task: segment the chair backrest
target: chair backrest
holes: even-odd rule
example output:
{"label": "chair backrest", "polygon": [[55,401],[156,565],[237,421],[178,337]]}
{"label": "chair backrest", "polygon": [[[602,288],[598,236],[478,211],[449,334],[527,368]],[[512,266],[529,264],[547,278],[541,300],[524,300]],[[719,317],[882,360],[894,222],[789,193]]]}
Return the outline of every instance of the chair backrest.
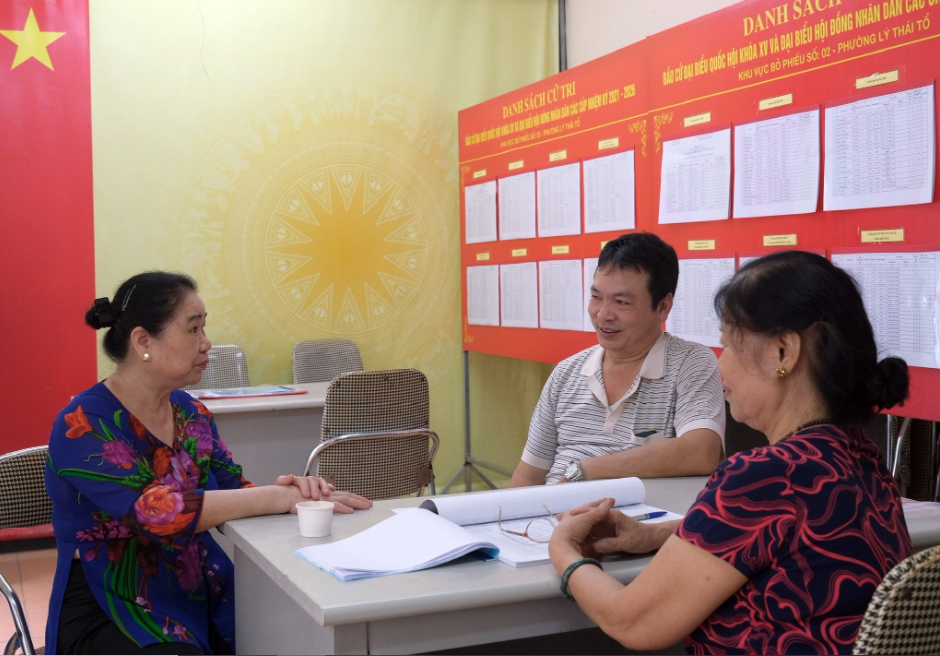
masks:
{"label": "chair backrest", "polygon": [[[33,527],[50,523],[52,516],[52,504],[46,492],[45,481],[45,467],[48,451],[47,446],[38,446],[0,455],[0,529]],[[0,574],[0,593],[7,601],[13,618],[14,634],[6,644],[5,653],[12,653],[20,647],[26,655],[35,653],[21,603],[10,584]]]}
{"label": "chair backrest", "polygon": [[246,359],[242,350],[238,345],[214,345],[208,352],[209,362],[199,383],[194,385],[187,386],[183,389],[197,389],[245,387],[250,385]]}
{"label": "chair backrest", "polygon": [[292,356],[293,378],[294,384],[318,382],[329,382],[342,373],[362,371],[363,367],[359,351],[355,343],[346,339],[321,339],[319,340],[307,340],[296,343],[293,348]]}
{"label": "chair backrest", "polygon": [[853,654],[940,654],[940,545],[917,553],[901,562],[890,571],[876,590],[867,609],[853,650]]}
{"label": "chair backrest", "polygon": [[45,483],[45,465],[49,448],[45,446],[38,446],[0,455],[0,529],[40,526],[50,523],[52,516],[52,504],[46,492]]}
{"label": "chair backrest", "polygon": [[339,490],[350,491],[375,500],[397,497],[418,492],[429,482],[427,478],[434,450],[429,453],[429,399],[427,378],[419,371],[412,368],[347,373],[337,376],[328,388],[321,427],[321,442],[351,434],[400,432],[412,429],[426,429],[410,437],[395,436],[391,439],[358,440],[335,444],[322,452],[317,463],[317,476],[330,476]]}

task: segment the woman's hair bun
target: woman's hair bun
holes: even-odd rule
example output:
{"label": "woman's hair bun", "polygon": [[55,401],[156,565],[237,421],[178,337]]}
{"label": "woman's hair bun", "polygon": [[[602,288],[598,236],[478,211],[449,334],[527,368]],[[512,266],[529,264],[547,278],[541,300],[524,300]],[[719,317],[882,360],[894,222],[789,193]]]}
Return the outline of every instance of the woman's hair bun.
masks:
{"label": "woman's hair bun", "polygon": [[97,330],[110,327],[114,324],[115,318],[115,312],[113,312],[111,304],[108,298],[104,297],[95,300],[93,306],[86,312],[85,319],[86,324]]}
{"label": "woman's hair bun", "polygon": [[888,357],[878,362],[871,378],[869,386],[870,404],[879,410],[893,407],[907,399],[909,390],[909,376],[907,364],[902,359],[895,357]]}

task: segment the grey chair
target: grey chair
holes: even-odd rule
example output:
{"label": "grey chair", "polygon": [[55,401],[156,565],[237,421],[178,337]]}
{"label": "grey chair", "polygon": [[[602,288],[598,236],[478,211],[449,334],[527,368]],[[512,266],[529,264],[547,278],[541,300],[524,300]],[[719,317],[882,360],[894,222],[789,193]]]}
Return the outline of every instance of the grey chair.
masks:
{"label": "grey chair", "polygon": [[[44,475],[48,449],[45,445],[16,451],[0,456],[0,529],[34,527],[50,523],[52,518],[52,504],[46,492]],[[14,633],[5,646],[4,654],[14,654],[18,648],[25,654],[45,653],[43,649],[34,649],[23,609],[17,596],[11,585],[0,572],[0,591],[9,605],[14,625]]]}
{"label": "grey chair", "polygon": [[331,381],[340,374],[349,372],[362,371],[363,367],[359,351],[355,343],[346,339],[321,339],[301,341],[294,345],[292,355],[293,379],[294,384]]}
{"label": "grey chair", "polygon": [[866,611],[853,650],[853,654],[940,654],[940,545],[917,553],[898,564],[889,572],[876,590]]}
{"label": "grey chair", "polygon": [[208,352],[209,362],[199,383],[194,385],[187,386],[183,389],[214,389],[223,388],[246,387],[250,385],[246,358],[241,348],[236,345],[225,344],[214,346]]}
{"label": "grey chair", "polygon": [[393,498],[416,493],[420,496],[426,486],[435,495],[433,461],[439,446],[438,435],[429,429],[429,400],[427,380],[423,373],[414,369],[385,370],[353,372],[339,375],[332,382],[327,391],[321,429],[321,443],[310,453],[303,475],[312,471],[334,483],[339,490],[349,491],[374,500]]}

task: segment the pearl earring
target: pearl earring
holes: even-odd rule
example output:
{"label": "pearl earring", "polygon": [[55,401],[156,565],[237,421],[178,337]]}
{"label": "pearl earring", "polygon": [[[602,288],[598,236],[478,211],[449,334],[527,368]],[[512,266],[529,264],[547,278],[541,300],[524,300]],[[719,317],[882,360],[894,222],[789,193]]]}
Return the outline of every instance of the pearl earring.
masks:
{"label": "pearl earring", "polygon": [[144,362],[148,362],[150,359],[150,355],[149,353],[145,353],[143,356],[143,360]]}

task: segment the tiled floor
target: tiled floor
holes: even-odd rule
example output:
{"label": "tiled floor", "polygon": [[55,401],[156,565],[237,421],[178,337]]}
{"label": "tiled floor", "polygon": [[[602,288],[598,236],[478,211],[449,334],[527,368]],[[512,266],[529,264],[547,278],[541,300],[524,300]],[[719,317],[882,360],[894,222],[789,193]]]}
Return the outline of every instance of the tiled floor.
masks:
{"label": "tiled floor", "polygon": [[[44,634],[56,562],[56,549],[44,549],[9,553],[0,553],[0,571],[14,589],[25,612],[27,622],[35,647],[39,647],[45,644]],[[8,606],[0,596],[0,651],[13,632],[13,622]]]}

